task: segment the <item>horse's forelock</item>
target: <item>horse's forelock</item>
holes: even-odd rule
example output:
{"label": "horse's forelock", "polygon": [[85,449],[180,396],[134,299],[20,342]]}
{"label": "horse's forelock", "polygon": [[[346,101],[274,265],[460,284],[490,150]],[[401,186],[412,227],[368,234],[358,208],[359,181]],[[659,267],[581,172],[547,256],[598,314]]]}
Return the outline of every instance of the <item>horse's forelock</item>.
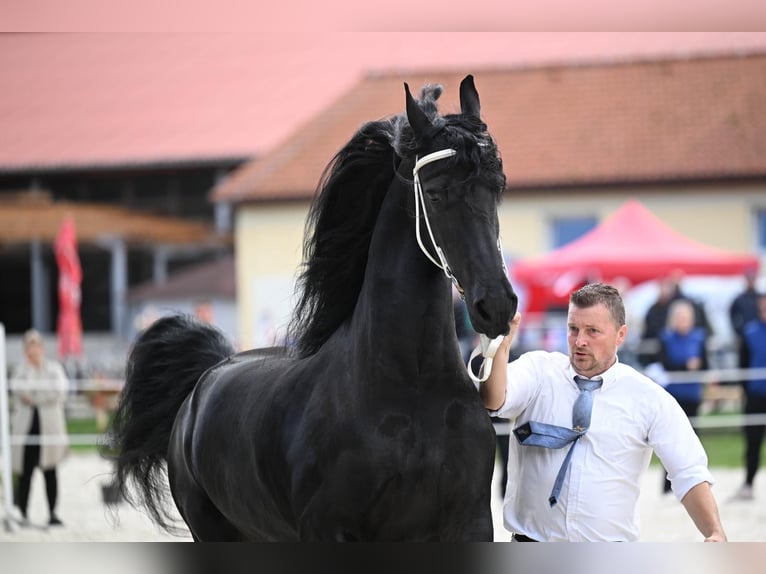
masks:
{"label": "horse's forelock", "polygon": [[443,92],[443,86],[439,84],[433,84],[427,83],[422,87],[421,92],[421,101],[430,100],[434,102],[440,97]]}
{"label": "horse's forelock", "polygon": [[443,91],[443,87],[438,84],[425,84],[421,91],[421,96],[418,102],[419,107],[421,108],[431,122],[434,123],[439,117],[437,102]]}
{"label": "horse's forelock", "polygon": [[[418,143],[408,121],[406,112],[390,118],[390,126],[389,143],[400,158],[413,157],[417,152]],[[424,113],[435,130],[443,128],[444,122],[438,111],[437,101],[443,91],[443,87],[439,84],[432,84],[426,83],[421,90],[420,97],[417,101],[418,106]]]}

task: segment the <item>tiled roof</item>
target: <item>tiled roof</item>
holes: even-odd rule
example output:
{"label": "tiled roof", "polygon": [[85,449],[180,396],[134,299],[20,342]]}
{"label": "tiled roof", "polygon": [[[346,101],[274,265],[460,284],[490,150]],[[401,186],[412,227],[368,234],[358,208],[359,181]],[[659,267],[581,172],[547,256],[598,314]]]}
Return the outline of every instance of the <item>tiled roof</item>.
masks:
{"label": "tiled roof", "polygon": [[187,267],[169,275],[164,284],[151,281],[132,287],[128,294],[129,301],[158,300],[193,298],[223,298],[234,299],[236,295],[236,280],[234,260],[233,256],[226,256],[214,260]]}
{"label": "tiled roof", "polygon": [[445,89],[439,104],[442,113],[458,110],[458,83],[466,73],[473,73],[481,99],[483,115],[501,150],[509,188],[766,176],[766,53],[686,59],[668,59],[600,65],[563,65],[550,67],[394,73],[367,76],[336,102],[294,132],[285,142],[261,159],[243,165],[213,191],[214,200],[253,201],[311,197],[325,164],[363,122],[403,111],[404,105],[403,81],[416,90],[425,82],[444,84]]}
{"label": "tiled roof", "polygon": [[[495,66],[513,66],[560,62],[623,61],[660,55],[688,56],[726,51],[749,52],[766,48],[766,34],[742,32],[662,33],[404,33],[278,32],[251,34],[0,34],[0,75],[4,84],[0,94],[0,173],[42,170],[226,161],[255,157],[268,151],[347,90],[369,70],[477,69]],[[386,114],[400,111],[401,96],[398,90],[379,113]]]}

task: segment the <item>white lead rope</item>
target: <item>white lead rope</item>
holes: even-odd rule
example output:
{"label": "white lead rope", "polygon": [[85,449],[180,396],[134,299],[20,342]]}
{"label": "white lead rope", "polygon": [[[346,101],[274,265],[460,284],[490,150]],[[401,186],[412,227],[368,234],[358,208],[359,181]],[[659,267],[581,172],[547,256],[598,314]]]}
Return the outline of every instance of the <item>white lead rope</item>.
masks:
{"label": "white lead rope", "polygon": [[[503,334],[491,340],[487,335],[481,334],[479,343],[471,354],[467,365],[467,369],[469,376],[477,385],[487,380],[492,370],[493,359],[504,337]],[[478,374],[474,374],[472,367],[473,360],[480,354],[483,355],[484,359],[478,370]]]}

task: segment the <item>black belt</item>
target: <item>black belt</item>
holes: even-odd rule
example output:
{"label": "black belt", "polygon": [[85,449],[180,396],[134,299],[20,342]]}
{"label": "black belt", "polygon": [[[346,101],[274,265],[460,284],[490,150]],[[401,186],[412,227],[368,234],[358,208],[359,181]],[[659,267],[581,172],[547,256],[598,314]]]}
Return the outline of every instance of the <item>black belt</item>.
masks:
{"label": "black belt", "polygon": [[512,534],[512,540],[518,542],[538,542],[538,541],[527,536],[522,534],[517,533],[513,533],[515,534]]}

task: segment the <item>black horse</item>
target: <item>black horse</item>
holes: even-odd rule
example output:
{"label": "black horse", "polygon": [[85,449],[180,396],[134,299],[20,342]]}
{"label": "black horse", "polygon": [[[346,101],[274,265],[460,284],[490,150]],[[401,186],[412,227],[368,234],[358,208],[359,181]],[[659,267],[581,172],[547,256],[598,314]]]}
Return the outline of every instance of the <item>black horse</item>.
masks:
{"label": "black horse", "polygon": [[112,430],[112,445],[118,453],[117,478],[124,494],[146,507],[158,525],[171,528],[164,481],[165,463],[172,497],[195,540],[208,541],[492,541],[490,497],[495,448],[494,429],[462,362],[453,319],[450,277],[464,295],[474,329],[491,337],[505,333],[518,304],[499,253],[497,206],[506,183],[498,150],[480,116],[480,102],[471,75],[460,84],[461,114],[439,115],[435,106],[442,87],[426,85],[417,102],[405,83],[406,113],[364,125],[336,156],[323,175],[308,221],[298,303],[290,327],[290,346],[236,353],[220,332],[183,315],[160,319],[138,338],[129,357],[124,388]]}

